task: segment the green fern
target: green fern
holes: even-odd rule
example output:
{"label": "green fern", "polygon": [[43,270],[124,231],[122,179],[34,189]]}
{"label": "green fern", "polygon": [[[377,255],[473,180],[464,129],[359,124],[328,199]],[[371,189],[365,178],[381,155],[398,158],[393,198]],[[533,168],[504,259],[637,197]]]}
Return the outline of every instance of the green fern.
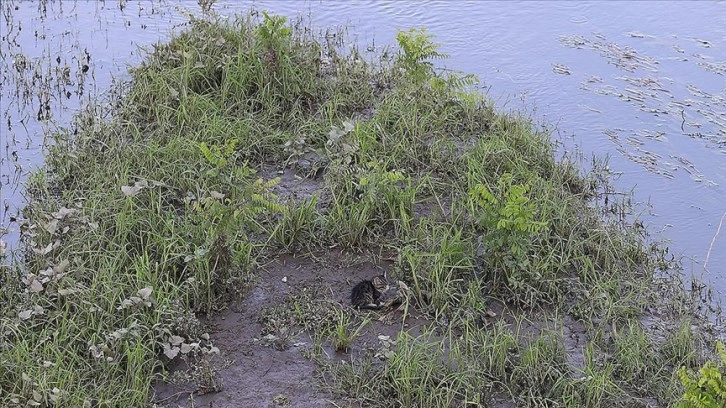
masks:
{"label": "green fern", "polygon": [[266,11],[262,11],[263,17],[263,22],[256,27],[256,36],[267,50],[279,49],[280,45],[285,43],[292,35],[292,31],[290,27],[286,26],[287,18],[283,16],[270,16]]}
{"label": "green fern", "polygon": [[[451,94],[455,96],[461,96],[465,98],[469,98],[480,93],[466,92],[462,92],[465,88],[477,85],[479,81],[478,77],[472,74],[468,74],[461,76],[455,73],[449,73],[445,78],[439,77],[431,78],[430,82],[431,88],[441,94]],[[479,95],[477,100],[482,98]]]}
{"label": "green fern", "polygon": [[489,239],[494,246],[507,246],[514,254],[522,254],[529,234],[537,233],[547,227],[547,222],[535,220],[536,208],[535,203],[531,201],[527,195],[530,187],[528,184],[512,184],[512,176],[506,172],[498,182],[495,196],[484,184],[475,184],[469,193],[470,199],[470,205],[474,214],[479,214],[477,222],[481,228],[490,230]]}
{"label": "green fern", "polygon": [[236,145],[236,140],[231,139],[222,147],[214,145],[210,147],[204,142],[200,142],[199,146],[207,162],[218,168],[225,167],[227,164],[228,160],[234,152]]}
{"label": "green fern", "polygon": [[434,68],[429,59],[441,59],[448,58],[447,54],[440,53],[437,51],[440,45],[431,41],[433,36],[426,33],[426,29],[416,29],[412,28],[407,31],[399,31],[396,38],[403,52],[398,61],[411,80],[416,84],[420,84],[425,82],[435,76]]}
{"label": "green fern", "polygon": [[678,406],[684,408],[688,407],[701,408],[726,407],[726,383],[723,377],[723,373],[726,368],[726,351],[722,342],[717,342],[717,351],[720,362],[707,361],[697,374],[688,371],[684,365],[678,372],[681,381],[685,389],[683,397]]}
{"label": "green fern", "polygon": [[286,208],[273,200],[277,197],[269,192],[269,190],[280,182],[280,178],[278,177],[265,182],[263,179],[257,179],[253,186],[253,192],[250,196],[253,207],[256,211],[263,210],[275,213],[283,213]]}
{"label": "green fern", "polygon": [[260,229],[258,216],[266,214],[278,214],[284,212],[284,207],[277,202],[276,196],[269,191],[281,180],[277,178],[266,181],[260,178],[254,180],[255,170],[250,168],[245,164],[237,165],[234,156],[236,145],[236,139],[231,139],[223,145],[208,145],[204,142],[199,142],[199,147],[206,161],[214,167],[204,173],[210,179],[210,185],[223,192],[210,192],[210,196],[202,198],[194,204],[195,211],[204,217],[210,228],[219,236],[233,236],[244,226]]}
{"label": "green fern", "polygon": [[500,179],[494,192],[482,184],[473,185],[469,193],[469,204],[471,213],[476,215],[475,223],[482,232],[482,243],[485,257],[492,262],[491,268],[502,273],[503,282],[515,296],[520,296],[515,301],[530,302],[534,301],[526,296],[530,293],[539,293],[528,289],[542,280],[536,270],[532,268],[531,255],[535,252],[534,244],[535,234],[547,228],[548,222],[536,220],[537,210],[536,205],[528,198],[529,184],[513,184],[511,175],[505,172]]}
{"label": "green fern", "polygon": [[435,69],[433,63],[428,60],[437,59],[445,59],[450,55],[438,52],[440,45],[431,41],[433,36],[427,33],[425,28],[418,30],[413,28],[406,31],[398,31],[397,40],[404,54],[399,55],[398,63],[412,83],[416,85],[428,85],[437,93],[451,99],[473,105],[480,103],[484,99],[479,92],[472,92],[466,89],[479,83],[479,79],[475,75],[469,74],[463,75],[450,72],[440,75]]}

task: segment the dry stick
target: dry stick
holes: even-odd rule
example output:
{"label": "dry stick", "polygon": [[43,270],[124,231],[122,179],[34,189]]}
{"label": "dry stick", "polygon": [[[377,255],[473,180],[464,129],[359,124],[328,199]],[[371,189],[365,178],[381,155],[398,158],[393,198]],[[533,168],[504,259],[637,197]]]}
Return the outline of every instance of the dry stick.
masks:
{"label": "dry stick", "polygon": [[711,252],[716,239],[720,232],[723,222],[726,217],[726,213],[725,211],[721,218],[716,232],[711,242],[703,267],[706,271],[707,270],[706,266],[710,257]]}

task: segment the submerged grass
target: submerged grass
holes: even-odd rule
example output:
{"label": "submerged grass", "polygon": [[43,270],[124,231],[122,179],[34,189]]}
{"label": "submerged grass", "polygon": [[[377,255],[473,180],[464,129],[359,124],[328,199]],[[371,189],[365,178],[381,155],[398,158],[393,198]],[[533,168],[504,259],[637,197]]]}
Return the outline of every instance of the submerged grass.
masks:
{"label": "submerged grass", "polygon": [[[494,406],[505,399],[523,406],[638,406],[674,404],[681,388],[673,374],[681,365],[697,369],[709,347],[696,329],[699,322],[660,247],[647,243],[642,224],[627,221],[627,203],[611,200],[607,208],[594,205],[594,198],[612,193],[601,165],[582,175],[574,162],[557,158],[548,132],[538,131],[526,117],[497,111],[474,87],[475,77],[437,71],[429,60],[443,57],[424,30],[399,33],[400,51],[368,59],[355,50],[342,53],[339,33],[318,40],[306,26],[262,13],[231,21],[193,20],[190,29],[150,51],[144,63],[133,69],[129,87],[110,103],[91,106],[75,120],[76,132],[59,131],[48,151],[46,168],[30,177],[24,255],[4,277],[0,295],[0,402],[12,406],[143,406],[149,403],[152,382],[173,360],[202,361],[216,350],[195,315],[211,314],[242,293],[253,276],[258,257],[302,249],[321,252],[332,246],[361,250],[383,248],[396,254],[394,275],[411,289],[411,306],[437,322],[418,337],[402,330],[382,362],[370,355],[343,365],[317,356],[327,387],[338,395],[374,406]],[[312,198],[284,200],[273,194],[278,178],[261,179],[263,166],[294,167],[301,176],[320,181],[320,190]],[[338,350],[350,350],[365,323],[332,310],[316,339],[330,339]],[[560,323],[521,331],[524,316],[534,320],[568,315],[584,326],[587,343],[569,347]],[[495,300],[519,311],[514,324],[486,324],[484,316]],[[278,321],[289,320],[310,331],[315,330],[305,309],[297,306],[288,317],[268,315],[272,334]],[[651,329],[642,322],[656,310],[662,329]],[[581,366],[567,358],[574,348],[584,356]]]}

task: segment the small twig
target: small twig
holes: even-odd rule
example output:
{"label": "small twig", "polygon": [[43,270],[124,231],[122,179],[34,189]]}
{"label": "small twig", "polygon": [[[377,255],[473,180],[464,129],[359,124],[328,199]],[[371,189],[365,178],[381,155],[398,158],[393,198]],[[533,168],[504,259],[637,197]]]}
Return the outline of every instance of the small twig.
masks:
{"label": "small twig", "polygon": [[685,120],[685,112],[682,108],[681,112],[682,120],[681,128],[682,132],[685,132],[684,128]]}
{"label": "small twig", "polygon": [[707,268],[706,267],[712,251],[712,249],[716,239],[720,232],[723,223],[725,218],[726,218],[726,213],[725,211],[721,218],[716,232],[712,240],[704,262],[703,268],[707,270]]}
{"label": "small twig", "polygon": [[190,393],[188,394],[192,395],[193,394],[186,391],[180,391],[160,400],[155,400],[154,402],[156,403],[163,404],[173,399],[176,401],[184,394]]}

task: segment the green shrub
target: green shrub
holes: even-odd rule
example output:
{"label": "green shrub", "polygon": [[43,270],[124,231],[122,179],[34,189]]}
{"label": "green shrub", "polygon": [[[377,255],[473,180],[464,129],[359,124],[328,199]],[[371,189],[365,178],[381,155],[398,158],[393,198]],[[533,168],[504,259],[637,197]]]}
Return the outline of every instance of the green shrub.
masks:
{"label": "green shrub", "polygon": [[726,382],[723,373],[726,368],[726,352],[722,342],[717,343],[718,362],[708,361],[699,370],[697,374],[688,369],[683,365],[679,371],[678,374],[685,389],[682,399],[677,406],[682,407],[710,408],[715,407],[726,407]]}

